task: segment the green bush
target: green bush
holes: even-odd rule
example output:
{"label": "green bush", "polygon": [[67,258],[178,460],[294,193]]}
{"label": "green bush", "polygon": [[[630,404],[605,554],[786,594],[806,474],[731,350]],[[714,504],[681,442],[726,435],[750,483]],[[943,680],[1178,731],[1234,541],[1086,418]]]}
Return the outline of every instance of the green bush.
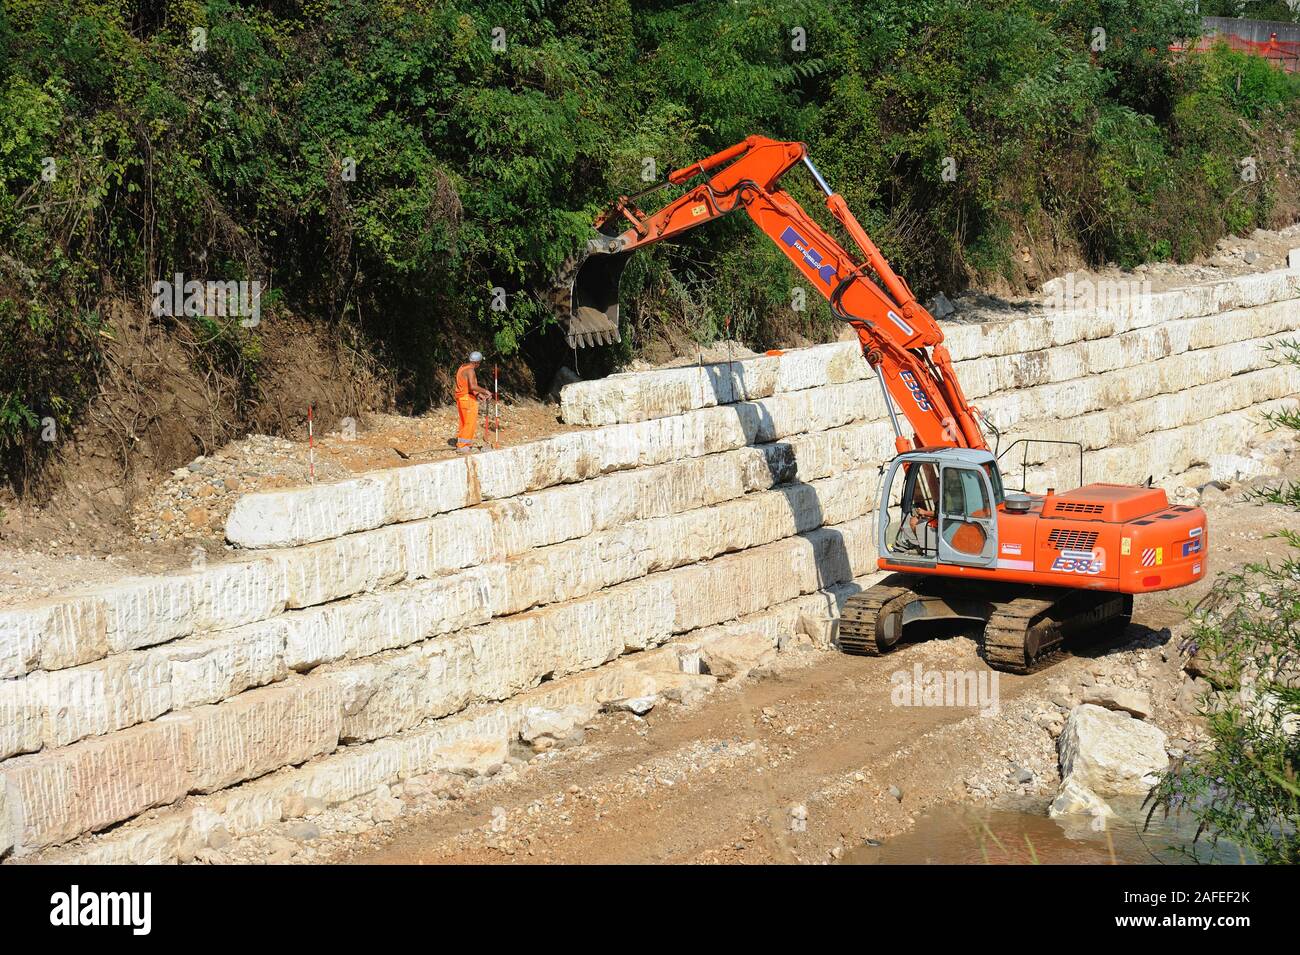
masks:
{"label": "green bush", "polygon": [[[808,142],[818,165],[919,294],[1002,277],[1020,283],[1018,248],[1048,234],[1097,261],[1196,256],[1227,230],[1262,226],[1294,189],[1293,152],[1265,148],[1297,134],[1296,84],[1259,61],[1218,48],[1204,57],[1171,55],[1169,44],[1196,25],[1182,0],[876,0],[632,2],[628,0],[394,0],[174,1],[146,6],[105,0],[9,0],[0,13],[0,290],[23,325],[23,359],[41,370],[0,363],[0,405],[11,441],[28,425],[22,407],[43,418],[59,403],[72,423],[92,391],[99,333],[89,334],[107,296],[146,298],[152,280],[168,275],[269,280],[289,313],[347,332],[394,368],[412,409],[439,398],[439,375],[469,342],[507,359],[506,374],[552,369],[558,351],[546,296],[553,271],[588,237],[591,219],[613,196],[641,188],[648,158],[658,176],[754,133]],[[802,312],[790,308],[793,272],[746,221],[703,228],[629,271],[628,339],[643,345],[670,325],[695,342],[730,328],[759,348],[795,333],[819,339],[835,326],[819,296]],[[256,329],[195,329],[209,362],[239,375],[255,398],[261,345]],[[785,184],[813,215],[830,224],[819,194],[797,169]],[[1259,179],[1243,185],[1239,172],[1245,156],[1260,163]],[[1090,49],[1094,24],[1108,25],[1105,50]],[[46,156],[56,160],[57,178],[42,179]]]}
{"label": "green bush", "polygon": [[1258,863],[1300,864],[1300,669],[1300,560],[1291,557],[1275,565],[1257,564],[1219,579],[1210,598],[1195,619],[1189,638],[1201,660],[1208,661],[1213,692],[1202,703],[1211,744],[1200,753],[1176,764],[1152,793],[1153,808],[1189,813],[1199,824],[1192,852],[1226,839]]}
{"label": "green bush", "polygon": [[1229,105],[1239,115],[1253,120],[1294,102],[1300,87],[1300,78],[1276,68],[1264,58],[1231,49],[1224,41],[1213,45],[1204,57],[1205,87]]}
{"label": "green bush", "polygon": [[[1211,743],[1204,751],[1177,763],[1152,793],[1152,810],[1185,811],[1198,821],[1196,852],[1202,836],[1212,846],[1224,838],[1261,863],[1300,864],[1300,556],[1300,534],[1285,530],[1280,534],[1294,550],[1280,563],[1250,563],[1244,570],[1220,576],[1208,596],[1198,605],[1186,643],[1193,651],[1210,686],[1200,702]],[[1258,503],[1300,507],[1300,484],[1285,482],[1253,490],[1248,497]],[[1300,341],[1288,340],[1269,346],[1277,364],[1300,365]],[[1293,407],[1267,413],[1271,427],[1300,430],[1300,409]]]}

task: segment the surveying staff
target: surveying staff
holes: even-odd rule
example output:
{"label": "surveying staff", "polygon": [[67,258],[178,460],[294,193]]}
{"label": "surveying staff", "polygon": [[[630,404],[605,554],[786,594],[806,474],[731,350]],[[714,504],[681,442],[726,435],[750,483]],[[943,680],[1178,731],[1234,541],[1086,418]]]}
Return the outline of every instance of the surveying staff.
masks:
{"label": "surveying staff", "polygon": [[479,351],[473,351],[469,357],[469,361],[458,368],[455,377],[455,396],[459,417],[459,429],[457,439],[457,449],[459,453],[469,453],[473,448],[478,416],[478,398],[490,398],[490,392],[477,384],[476,370],[484,358]]}

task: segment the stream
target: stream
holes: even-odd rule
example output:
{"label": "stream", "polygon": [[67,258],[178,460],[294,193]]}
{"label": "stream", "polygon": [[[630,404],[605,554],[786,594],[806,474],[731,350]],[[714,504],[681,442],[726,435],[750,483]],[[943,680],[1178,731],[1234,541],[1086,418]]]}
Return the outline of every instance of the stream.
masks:
{"label": "stream", "polygon": [[913,828],[883,841],[880,845],[863,845],[845,854],[843,864],[1189,864],[1199,861],[1226,864],[1249,862],[1235,845],[1222,842],[1212,847],[1204,837],[1195,845],[1196,859],[1190,855],[1197,824],[1186,814],[1165,818],[1158,812],[1147,825],[1141,797],[1108,799],[1116,813],[1102,832],[1091,827],[1092,820],[1085,817],[1053,819],[1047,815],[1047,800],[1026,798],[987,806],[948,804],[931,808],[916,818]]}

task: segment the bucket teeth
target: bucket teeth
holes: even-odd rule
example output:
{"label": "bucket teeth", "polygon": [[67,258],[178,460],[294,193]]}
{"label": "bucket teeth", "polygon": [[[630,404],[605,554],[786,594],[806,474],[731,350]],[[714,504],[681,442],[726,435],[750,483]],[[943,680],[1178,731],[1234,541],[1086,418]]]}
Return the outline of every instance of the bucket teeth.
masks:
{"label": "bucket teeth", "polygon": [[557,274],[552,301],[557,318],[563,325],[568,343],[573,348],[612,344],[620,341],[618,292],[621,275],[630,252],[608,253],[590,248],[565,260]]}

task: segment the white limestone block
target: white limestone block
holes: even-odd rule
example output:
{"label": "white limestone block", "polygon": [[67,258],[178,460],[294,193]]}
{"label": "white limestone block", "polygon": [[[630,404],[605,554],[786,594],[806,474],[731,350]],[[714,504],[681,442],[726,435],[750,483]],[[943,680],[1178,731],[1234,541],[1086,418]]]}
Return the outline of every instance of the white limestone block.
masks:
{"label": "white limestone block", "polygon": [[130,818],[150,808],[174,802],[187,793],[191,766],[186,757],[186,723],[168,717],[51,751],[16,757],[0,764],[0,787],[7,787],[10,814],[14,823],[15,853],[57,844]]}
{"label": "white limestone block", "polygon": [[272,560],[257,560],[214,563],[185,576],[193,591],[191,631],[197,632],[232,628],[266,619],[285,610],[287,596],[285,580],[278,564]]}
{"label": "white limestone block", "polygon": [[291,546],[323,540],[353,532],[377,527],[386,522],[385,505],[390,499],[390,487],[383,471],[374,475],[328,484],[244,495],[237,499],[227,521],[226,539],[236,545],[249,548]]}
{"label": "white limestone block", "polygon": [[211,792],[333,750],[337,746],[342,720],[341,698],[337,686],[326,680],[308,677],[248,691],[222,703],[190,710],[165,719],[184,717],[188,720],[184,755],[189,771],[187,786],[191,791]]}
{"label": "white limestone block", "polygon": [[41,703],[44,743],[52,748],[146,722],[164,713],[171,707],[170,670],[165,660],[151,652],[120,653],[104,660],[71,668],[38,674],[33,689]]}
{"label": "white limestone block", "polygon": [[89,593],[100,599],[105,607],[109,647],[112,653],[144,648],[188,635],[195,630],[194,588],[187,574],[149,577],[135,577],[98,587]]}
{"label": "white limestone block", "polygon": [[57,603],[47,602],[41,605],[0,610],[0,679],[24,676],[38,665],[43,642]]}
{"label": "white limestone block", "polygon": [[[786,358],[761,356],[741,360],[614,375],[600,380],[577,382],[567,386],[561,391],[561,417],[567,424],[592,426],[642,421],[681,414],[693,410],[768,397],[778,388],[779,368]],[[825,357],[806,360],[805,365],[816,366],[825,362]],[[807,369],[804,377],[815,377],[815,370]],[[826,384],[824,372],[817,384]]]}
{"label": "white limestone block", "polygon": [[[492,553],[499,559],[526,553],[533,549],[588,535],[600,526],[596,506],[602,496],[618,497],[616,480],[624,476],[620,474],[587,482],[549,489],[483,505],[484,512],[491,522]],[[601,489],[610,489],[608,496],[597,492]]]}
{"label": "white limestone block", "polygon": [[456,574],[286,615],[282,618],[287,626],[285,657],[288,667],[302,672],[331,661],[367,656],[487,621],[491,615],[492,593],[503,586],[504,566],[490,565]]}
{"label": "white limestone block", "polygon": [[43,743],[43,722],[39,689],[39,674],[23,679],[0,680],[0,760],[18,754],[38,751]]}
{"label": "white limestone block", "polygon": [[497,524],[494,513],[486,506],[455,511],[426,520],[398,525],[392,530],[401,538],[408,580],[430,578],[501,558],[504,554],[498,539]]}
{"label": "white limestone block", "polygon": [[635,422],[679,415],[695,410],[766,398],[775,394],[863,379],[870,374],[856,342],[842,342],[787,351],[777,356],[760,356],[733,361],[623,374],[567,385],[561,392],[561,416],[566,423],[587,426]]}
{"label": "white limestone block", "polygon": [[840,342],[784,351],[778,360],[774,393],[781,393],[821,387],[872,378],[874,374],[866,362],[859,343],[855,341]]}
{"label": "white limestone block", "polygon": [[473,665],[468,640],[441,640],[395,654],[388,654],[362,667],[354,667],[329,676],[339,680],[345,701],[341,740],[346,743],[374,740],[397,733],[426,719],[447,716],[464,708],[474,698]]}
{"label": "white limestone block", "polygon": [[109,652],[106,607],[97,596],[84,594],[48,599],[26,605],[0,610],[0,679],[20,676],[36,668],[55,669],[100,659]]}
{"label": "white limestone block", "polygon": [[643,576],[650,570],[649,542],[639,526],[634,524],[619,530],[606,531],[575,541],[567,542],[520,555],[505,564],[500,585],[488,595],[492,616],[501,616],[524,611],[533,607],[585,596],[617,583]]}
{"label": "white limestone block", "polygon": [[171,691],[170,707],[177,710],[228,699],[248,689],[283,680],[287,675],[284,653],[289,625],[280,617],[225,631],[188,638],[165,645],[151,652],[167,664]]}
{"label": "white limestone block", "polygon": [[410,571],[405,543],[419,525],[407,524],[352,534],[270,554],[285,581],[287,607],[299,608],[321,604],[339,598],[387,586],[405,579]]}
{"label": "white limestone block", "polygon": [[463,457],[374,472],[372,476],[383,485],[382,524],[415,520],[472,505],[482,500],[476,485],[473,459]]}

